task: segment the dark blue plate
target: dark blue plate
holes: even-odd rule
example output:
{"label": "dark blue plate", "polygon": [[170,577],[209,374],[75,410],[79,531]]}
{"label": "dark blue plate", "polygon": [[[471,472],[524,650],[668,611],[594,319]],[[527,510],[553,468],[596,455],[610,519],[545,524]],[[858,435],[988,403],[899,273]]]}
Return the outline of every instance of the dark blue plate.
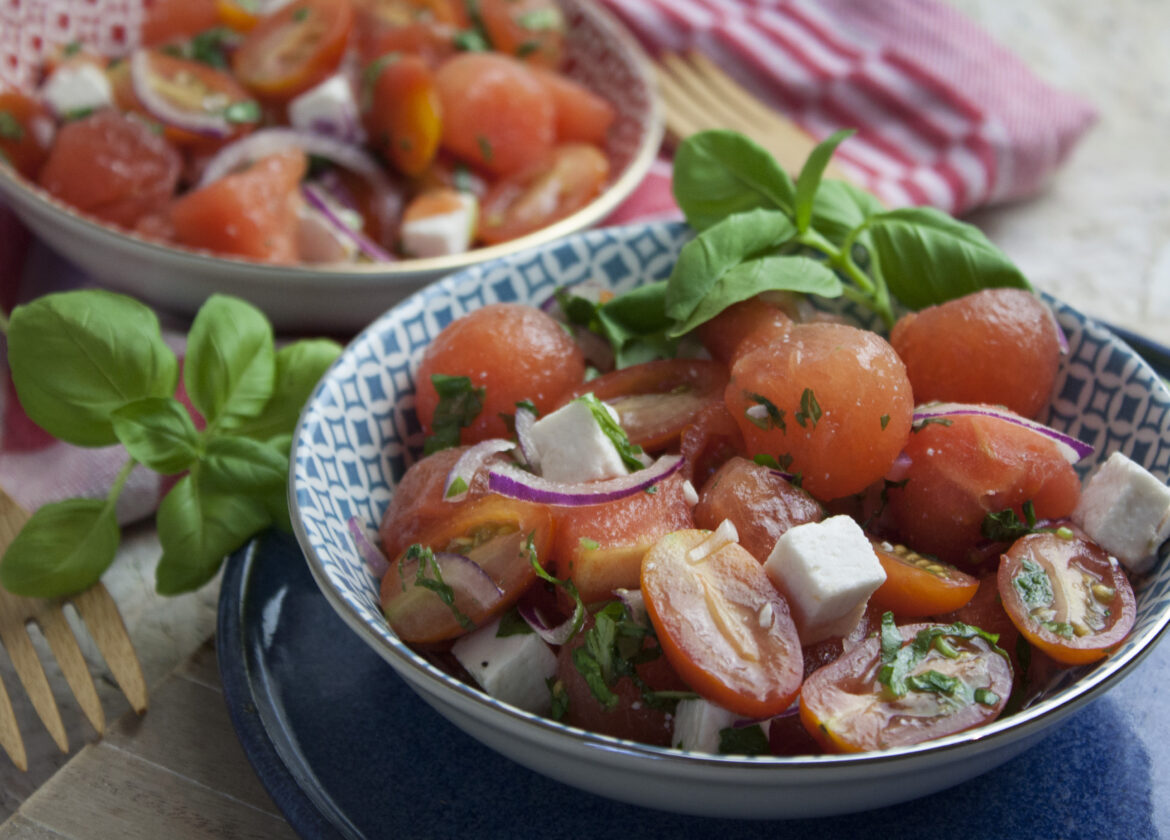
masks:
{"label": "dark blue plate", "polygon": [[222,583],[217,644],[224,693],[236,731],[258,775],[293,827],[305,838],[579,838],[583,840],[723,837],[798,840],[805,838],[1004,838],[1039,840],[1113,837],[1140,840],[1170,829],[1170,804],[1166,797],[1170,768],[1170,694],[1160,689],[1170,683],[1170,645],[1159,645],[1122,684],[1072,717],[1038,745],[995,770],[962,786],[912,802],[862,814],[788,822],[732,821],[673,815],[609,801],[544,778],[487,749],[435,713],[337,616],[320,593],[293,537],[270,531],[229,558]]}

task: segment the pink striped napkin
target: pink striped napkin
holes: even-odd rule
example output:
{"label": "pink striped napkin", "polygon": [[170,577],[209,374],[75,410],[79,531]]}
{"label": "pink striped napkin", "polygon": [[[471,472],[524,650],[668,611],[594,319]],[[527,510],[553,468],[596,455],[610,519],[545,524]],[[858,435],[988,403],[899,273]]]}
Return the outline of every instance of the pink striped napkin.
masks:
{"label": "pink striped napkin", "polygon": [[[1042,188],[1095,118],[1091,106],[1044,83],[1017,57],[941,0],[600,0],[629,26],[651,53],[699,48],[754,92],[778,106],[814,137],[824,137],[841,127],[856,127],[859,132],[839,149],[838,163],[891,206],[933,205],[957,214],[982,205],[1027,197]],[[118,449],[84,450],[54,441],[26,420],[7,381],[0,391],[0,485],[28,508],[71,495],[103,495],[126,455]],[[29,65],[54,46],[80,38],[111,47],[130,46],[141,5],[133,0],[11,0],[0,5],[0,78],[19,82]],[[6,311],[19,299],[88,282],[30,238],[12,214],[0,206],[0,300]],[[607,222],[612,224],[680,215],[670,192],[670,160],[664,153],[632,197]],[[150,514],[164,488],[153,474],[137,471],[122,499],[121,519],[128,521]]]}

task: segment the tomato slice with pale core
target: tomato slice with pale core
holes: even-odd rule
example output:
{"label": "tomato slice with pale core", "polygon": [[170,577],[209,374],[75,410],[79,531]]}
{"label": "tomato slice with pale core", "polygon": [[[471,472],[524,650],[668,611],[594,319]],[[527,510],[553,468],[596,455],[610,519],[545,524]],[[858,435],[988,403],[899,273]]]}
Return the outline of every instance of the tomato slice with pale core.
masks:
{"label": "tomato slice with pale core", "polygon": [[250,31],[233,56],[232,65],[238,80],[257,95],[278,101],[285,101],[308,89],[334,72],[340,63],[353,22],[353,10],[350,0],[298,0],[264,18]]}
{"label": "tomato slice with pale core", "polygon": [[871,540],[877,557],[886,573],[886,581],[871,595],[870,605],[880,611],[890,610],[900,619],[920,618],[937,615],[959,609],[973,598],[979,586],[978,579],[961,571],[954,566],[887,541]]}
{"label": "tomato slice with pale core", "polygon": [[998,589],[1008,616],[1027,639],[1057,661],[1070,665],[1087,663],[1100,659],[1129,633],[1136,617],[1136,602],[1132,588],[1120,564],[1097,545],[1080,537],[1044,532],[1027,535],[1017,540],[1001,559],[998,575]]}
{"label": "tomato slice with pale core", "polygon": [[665,654],[681,678],[700,695],[744,717],[759,718],[774,716],[789,707],[799,691],[804,668],[801,647],[786,600],[777,592],[758,561],[734,541],[711,547],[712,531],[680,530],[661,538],[647,553],[642,563],[641,586],[647,610]]}
{"label": "tomato slice with pale core", "polygon": [[[805,682],[800,692],[800,717],[810,733],[828,752],[849,753],[906,746],[960,732],[992,721],[1001,713],[1012,689],[1012,671],[1010,661],[981,637],[963,638],[943,632],[943,643],[933,642],[923,657],[909,668],[905,676],[912,685],[901,696],[896,695],[879,679],[883,663],[880,638],[870,637],[833,662],[815,671]],[[897,628],[903,639],[902,652],[922,633],[943,625],[914,624]]]}

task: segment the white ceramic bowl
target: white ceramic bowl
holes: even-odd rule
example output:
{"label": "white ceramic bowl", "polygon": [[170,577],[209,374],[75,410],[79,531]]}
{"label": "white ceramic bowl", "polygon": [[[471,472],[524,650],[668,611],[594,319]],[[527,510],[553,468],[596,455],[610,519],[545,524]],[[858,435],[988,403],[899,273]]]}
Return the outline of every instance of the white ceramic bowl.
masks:
{"label": "white ceramic bowl", "polygon": [[617,19],[593,0],[560,0],[568,22],[567,73],[615,104],[618,114],[606,149],[613,164],[611,180],[603,194],[574,214],[546,228],[516,240],[448,257],[403,260],[389,265],[343,266],[275,266],[157,243],[88,219],[0,164],[0,194],[38,236],[105,286],[131,294],[155,306],[182,314],[193,314],[210,294],[221,292],[244,298],[261,308],[279,330],[351,333],[367,325],[372,317],[433,280],[483,261],[537,246],[601,222],[632,192],[648,170],[660,146],[663,131],[652,68],[639,44]]}
{"label": "white ceramic bowl", "polygon": [[[378,608],[378,587],[354,549],[345,524],[352,515],[372,525],[380,520],[398,479],[418,455],[422,438],[413,408],[414,377],[422,349],[446,323],[472,309],[495,301],[541,302],[557,287],[587,280],[604,282],[618,292],[667,276],[690,231],[678,223],[593,230],[451,276],[396,306],[359,335],[325,376],[303,412],[294,442],[290,490],[294,526],[315,578],[332,606],[429,704],[473,736],[524,765],[562,781],[616,799],[667,810],[715,816],[807,817],[849,812],[893,804],[952,786],[997,766],[1035,743],[1049,728],[1124,677],[1151,648],[1170,621],[1170,562],[1136,583],[1138,618],[1130,638],[1101,664],[1064,671],[1030,708],[979,729],[917,746],[861,755],[792,757],[722,757],[654,747],[581,731],[500,703],[432,666],[395,637]],[[1118,448],[1164,479],[1170,469],[1170,395],[1152,370],[1114,335],[1061,303],[1049,301],[1069,339],[1070,352],[1059,379],[1047,421],[1097,447],[1097,459]]]}

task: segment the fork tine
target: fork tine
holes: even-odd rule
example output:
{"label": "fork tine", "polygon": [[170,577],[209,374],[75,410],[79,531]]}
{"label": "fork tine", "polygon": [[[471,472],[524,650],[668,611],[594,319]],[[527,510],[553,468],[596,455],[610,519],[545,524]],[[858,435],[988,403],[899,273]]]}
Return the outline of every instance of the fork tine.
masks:
{"label": "fork tine", "polygon": [[38,622],[67,682],[84,713],[98,734],[104,733],[105,720],[103,709],[79,645],[59,605],[53,604],[38,616]]}
{"label": "fork tine", "polygon": [[27,771],[27,756],[11,702],[4,684],[0,680],[0,743],[17,768],[23,772]]}
{"label": "fork tine", "polygon": [[[24,625],[11,626],[0,621],[0,643],[7,651],[15,671],[38,715],[62,752],[68,752],[68,743],[63,723],[42,665]],[[10,613],[20,608],[8,591],[0,589],[0,610]]]}
{"label": "fork tine", "polygon": [[148,704],[146,684],[139,661],[133,647],[123,619],[114,601],[103,584],[99,582],[89,589],[74,597],[72,601],[121,689],[137,713],[141,714],[146,711]]}

